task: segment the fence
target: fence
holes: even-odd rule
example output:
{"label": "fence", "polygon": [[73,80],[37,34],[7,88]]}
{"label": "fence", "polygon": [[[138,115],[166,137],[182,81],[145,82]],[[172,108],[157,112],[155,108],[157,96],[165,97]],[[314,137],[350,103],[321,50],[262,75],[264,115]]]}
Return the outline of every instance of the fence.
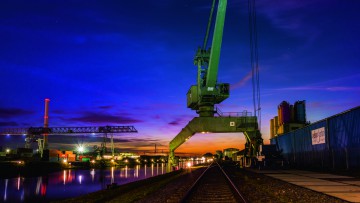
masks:
{"label": "fence", "polygon": [[290,164],[301,167],[325,168],[340,169],[355,169],[360,168],[360,106],[319,121],[297,130],[274,137],[270,140],[271,144],[276,144]]}

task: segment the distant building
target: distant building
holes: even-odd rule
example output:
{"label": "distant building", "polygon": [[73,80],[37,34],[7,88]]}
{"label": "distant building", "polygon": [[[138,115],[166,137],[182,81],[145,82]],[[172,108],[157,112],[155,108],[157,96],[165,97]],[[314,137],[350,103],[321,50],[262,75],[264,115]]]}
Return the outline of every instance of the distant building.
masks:
{"label": "distant building", "polygon": [[291,105],[286,101],[281,102],[278,106],[278,115],[274,117],[274,118],[270,120],[270,139],[271,139],[277,136],[303,127],[308,124],[306,120],[306,111],[305,100],[301,101],[296,101],[293,106]]}
{"label": "distant building", "polygon": [[216,153],[218,159],[222,159],[223,157],[223,152],[221,150],[217,150]]}
{"label": "distant building", "polygon": [[76,161],[76,154],[73,153],[73,151],[63,151],[54,149],[50,149],[49,152],[49,161],[56,162],[66,160],[68,162],[72,162]]}
{"label": "distant building", "polygon": [[123,158],[131,158],[135,159],[140,157],[137,153],[123,152],[124,153],[119,153],[119,155],[118,155],[121,161]]}
{"label": "distant building", "polygon": [[228,149],[224,149],[223,155],[225,159],[227,158],[232,159],[232,156],[233,154],[238,152],[240,150],[236,148],[226,148]]}

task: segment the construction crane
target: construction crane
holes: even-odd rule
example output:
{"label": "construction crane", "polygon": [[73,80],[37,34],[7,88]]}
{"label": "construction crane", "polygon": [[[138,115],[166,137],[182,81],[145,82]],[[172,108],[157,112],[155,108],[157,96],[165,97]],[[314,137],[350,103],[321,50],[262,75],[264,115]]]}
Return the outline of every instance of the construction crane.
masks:
{"label": "construction crane", "polygon": [[[220,56],[227,4],[227,0],[213,0],[211,8],[209,20],[203,44],[197,51],[194,59],[194,63],[197,67],[197,84],[191,86],[187,94],[187,107],[195,110],[199,117],[194,117],[169,144],[169,165],[176,165],[176,163],[174,151],[182,144],[197,133],[220,133],[243,132],[246,138],[245,151],[247,158],[251,159],[256,156],[262,142],[261,134],[258,128],[258,124],[257,117],[246,114],[237,114],[233,116],[222,117],[215,106],[229,97],[230,93],[230,85],[227,83],[218,83],[217,79]],[[213,37],[211,47],[208,48],[208,38],[212,27],[214,28],[212,32]],[[217,8],[215,24],[213,26],[213,18],[217,2]],[[215,113],[220,116],[215,117]]]}
{"label": "construction crane", "polygon": [[19,128],[14,128],[0,129],[0,135],[26,135],[25,144],[25,148],[30,148],[33,142],[38,142],[39,150],[40,155],[42,156],[44,148],[45,150],[43,135],[58,135],[81,134],[101,134],[103,135],[102,152],[105,153],[106,151],[106,145],[107,135],[110,134],[111,150],[112,156],[114,156],[114,149],[113,134],[124,133],[138,133],[134,126],[92,126],[88,127],[41,127]]}

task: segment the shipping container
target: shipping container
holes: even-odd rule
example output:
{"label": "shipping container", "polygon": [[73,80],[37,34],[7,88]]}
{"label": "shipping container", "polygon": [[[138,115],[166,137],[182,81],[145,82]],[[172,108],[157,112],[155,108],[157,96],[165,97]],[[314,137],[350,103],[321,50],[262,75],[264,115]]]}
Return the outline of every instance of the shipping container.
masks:
{"label": "shipping container", "polygon": [[84,162],[90,162],[90,158],[88,157],[82,157],[81,161]]}
{"label": "shipping container", "polygon": [[76,161],[75,157],[68,157],[67,160],[69,162],[75,162]]}
{"label": "shipping container", "polygon": [[326,168],[339,169],[355,169],[360,168],[360,106],[354,108],[311,124],[307,126],[276,137],[270,140],[270,144],[276,144],[280,151],[281,149],[284,156],[291,164],[302,167]]}

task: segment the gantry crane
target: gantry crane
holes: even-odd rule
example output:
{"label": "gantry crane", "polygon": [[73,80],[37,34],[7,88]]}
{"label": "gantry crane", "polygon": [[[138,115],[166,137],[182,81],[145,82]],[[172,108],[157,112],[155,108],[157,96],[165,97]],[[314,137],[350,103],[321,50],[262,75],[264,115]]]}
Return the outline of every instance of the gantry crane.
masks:
{"label": "gantry crane", "polygon": [[103,134],[103,141],[101,145],[102,151],[105,154],[106,150],[107,135],[110,134],[111,150],[112,156],[114,156],[114,149],[113,134],[124,133],[138,133],[134,126],[92,126],[90,127],[40,127],[20,128],[16,128],[0,129],[0,134],[5,135],[26,135],[25,144],[25,148],[30,148],[33,142],[38,142],[39,152],[42,157],[43,150],[47,148],[44,147],[44,142],[43,135],[58,135],[81,134]]}
{"label": "gantry crane", "polygon": [[[246,138],[245,150],[248,158],[255,157],[259,149],[259,145],[262,144],[261,134],[258,128],[257,116],[250,116],[246,114],[233,116],[222,117],[215,107],[215,105],[220,103],[229,97],[230,87],[229,83],[218,83],[217,80],[218,69],[226,11],[227,4],[227,0],[213,0],[209,20],[203,45],[197,51],[194,59],[194,63],[197,67],[197,84],[191,86],[187,94],[187,107],[195,110],[199,117],[193,118],[169,144],[169,165],[175,165],[175,156],[174,151],[182,144],[196,133],[220,133],[243,132]],[[212,19],[216,2],[217,2],[217,11],[214,29],[212,33],[213,37],[211,47],[207,49],[208,39],[213,21]],[[215,117],[216,112],[219,116]]]}

